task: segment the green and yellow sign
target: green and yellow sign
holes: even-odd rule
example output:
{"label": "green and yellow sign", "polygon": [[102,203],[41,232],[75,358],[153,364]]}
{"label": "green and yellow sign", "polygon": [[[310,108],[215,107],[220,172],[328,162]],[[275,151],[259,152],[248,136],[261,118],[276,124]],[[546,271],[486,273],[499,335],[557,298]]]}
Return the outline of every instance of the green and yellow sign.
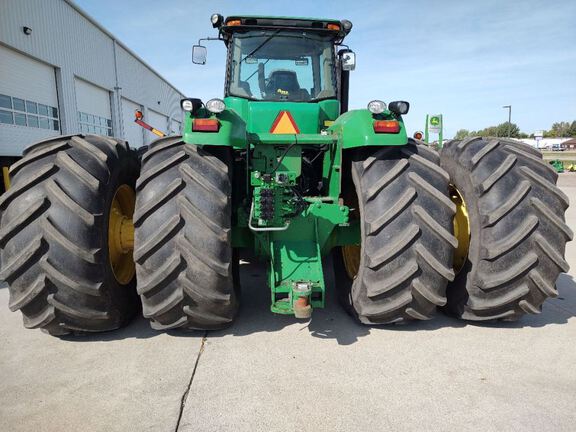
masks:
{"label": "green and yellow sign", "polygon": [[438,114],[434,115],[426,115],[425,140],[428,144],[430,141],[429,137],[430,133],[438,134],[438,146],[442,148],[443,136],[443,121],[442,114]]}

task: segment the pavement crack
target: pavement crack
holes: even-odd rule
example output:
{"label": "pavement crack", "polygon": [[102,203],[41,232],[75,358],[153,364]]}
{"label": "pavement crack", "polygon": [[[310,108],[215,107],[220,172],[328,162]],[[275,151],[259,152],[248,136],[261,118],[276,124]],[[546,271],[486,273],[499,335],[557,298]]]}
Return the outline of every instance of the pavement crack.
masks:
{"label": "pavement crack", "polygon": [[202,337],[201,344],[194,366],[187,386],[181,398],[179,413],[175,429],[173,431],[178,432],[182,418],[188,395],[195,376],[200,359],[204,349],[207,336],[207,331],[205,331]]}

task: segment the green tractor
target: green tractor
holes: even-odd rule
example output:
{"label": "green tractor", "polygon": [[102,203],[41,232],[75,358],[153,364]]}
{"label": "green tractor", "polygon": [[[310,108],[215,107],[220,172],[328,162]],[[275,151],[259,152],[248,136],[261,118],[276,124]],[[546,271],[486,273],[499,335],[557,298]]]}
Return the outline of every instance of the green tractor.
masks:
{"label": "green tractor", "polygon": [[[247,16],[222,17],[216,14],[210,19],[228,50],[224,99],[184,99],[185,123],[183,136],[159,138],[143,152],[135,152],[126,142],[93,135],[62,136],[32,145],[10,170],[11,187],[0,199],[1,278],[10,285],[10,310],[21,310],[26,328],[40,328],[53,335],[110,330],[128,321],[141,308],[154,329],[220,329],[232,324],[239,305],[239,252],[244,248],[267,262],[271,312],[305,318],[324,305],[333,287],[327,287],[322,262],[333,263],[337,296],[350,313],[361,322],[371,325],[430,319],[439,307],[467,320],[515,319],[525,313],[539,313],[544,299],[556,295],[555,281],[559,273],[568,269],[563,248],[572,235],[563,218],[569,200],[555,185],[557,175],[536,150],[515,141],[476,138],[448,142],[440,153],[407,136],[402,116],[408,112],[409,103],[371,101],[366,109],[348,110],[348,77],[355,65],[355,54],[342,43],[353,27],[348,20]],[[197,44],[193,52],[194,63],[205,63],[206,47]]]}

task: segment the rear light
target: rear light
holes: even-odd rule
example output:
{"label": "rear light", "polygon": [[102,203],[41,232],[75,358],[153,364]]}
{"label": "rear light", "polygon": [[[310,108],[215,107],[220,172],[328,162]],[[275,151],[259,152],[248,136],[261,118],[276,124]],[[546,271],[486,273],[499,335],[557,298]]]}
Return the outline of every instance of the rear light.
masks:
{"label": "rear light", "polygon": [[193,120],[192,130],[196,132],[218,132],[220,124],[217,119],[199,119],[197,118]]}
{"label": "rear light", "polygon": [[380,120],[374,122],[373,127],[375,133],[398,133],[400,130],[400,126],[398,121],[394,120]]}
{"label": "rear light", "polygon": [[339,24],[330,23],[325,27],[329,30],[333,30],[340,31],[341,28]]}
{"label": "rear light", "polygon": [[237,26],[241,25],[241,20],[229,20],[231,21],[227,21],[226,24],[228,26]]}

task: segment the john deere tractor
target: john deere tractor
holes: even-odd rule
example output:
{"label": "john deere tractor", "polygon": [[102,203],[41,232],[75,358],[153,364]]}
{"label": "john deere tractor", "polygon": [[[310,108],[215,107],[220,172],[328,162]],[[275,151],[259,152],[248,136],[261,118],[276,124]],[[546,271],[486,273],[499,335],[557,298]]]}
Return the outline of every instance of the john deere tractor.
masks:
{"label": "john deere tractor", "polygon": [[[563,251],[572,234],[563,217],[569,200],[555,185],[557,173],[541,159],[540,152],[515,141],[477,138],[449,142],[440,153],[407,136],[402,116],[408,112],[409,103],[372,100],[365,109],[348,110],[348,78],[355,65],[355,54],[342,43],[353,25],[345,20],[252,16],[212,15],[212,22],[227,50],[224,98],[205,101],[193,97],[180,101],[186,117],[183,136],[160,138],[141,156],[125,142],[95,135],[62,136],[32,145],[10,170],[11,187],[0,199],[1,278],[9,283],[11,311],[21,310],[26,328],[40,328],[53,335],[110,330],[125,323],[140,307],[155,329],[219,329],[232,324],[239,302],[239,250],[247,249],[267,263],[270,310],[307,319],[335,291],[351,314],[367,325],[431,319],[438,306],[466,320],[515,319],[525,313],[539,313],[544,299],[557,295],[555,284],[559,272],[568,270]],[[322,263],[331,255],[337,287],[327,286]],[[194,62],[205,63],[206,46],[194,46]]]}

